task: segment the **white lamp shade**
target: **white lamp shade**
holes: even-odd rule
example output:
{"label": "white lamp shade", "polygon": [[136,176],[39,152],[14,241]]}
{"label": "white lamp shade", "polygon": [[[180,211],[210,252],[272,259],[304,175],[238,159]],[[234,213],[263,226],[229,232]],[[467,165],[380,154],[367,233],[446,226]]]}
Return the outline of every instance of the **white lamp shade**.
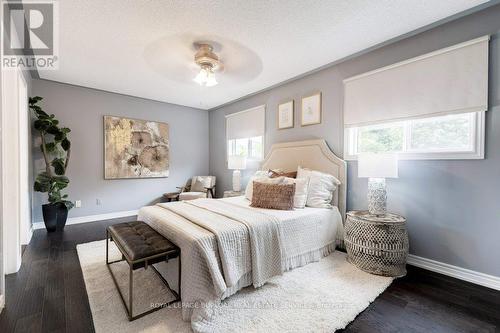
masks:
{"label": "white lamp shade", "polygon": [[241,170],[246,169],[246,158],[241,156],[229,156],[228,161],[228,169],[235,170]]}
{"label": "white lamp shade", "polygon": [[372,178],[398,178],[398,160],[397,155],[393,154],[383,154],[366,153],[358,155],[358,177],[363,178],[363,177]]}

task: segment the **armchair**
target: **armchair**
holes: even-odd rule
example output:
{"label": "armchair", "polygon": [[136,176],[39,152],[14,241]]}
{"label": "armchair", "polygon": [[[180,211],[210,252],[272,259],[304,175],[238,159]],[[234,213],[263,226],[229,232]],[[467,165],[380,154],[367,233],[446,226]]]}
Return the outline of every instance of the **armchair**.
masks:
{"label": "armchair", "polygon": [[181,187],[176,187],[180,190],[179,199],[181,201],[192,200],[200,198],[215,198],[215,190],[216,176],[195,176],[188,181],[186,185]]}

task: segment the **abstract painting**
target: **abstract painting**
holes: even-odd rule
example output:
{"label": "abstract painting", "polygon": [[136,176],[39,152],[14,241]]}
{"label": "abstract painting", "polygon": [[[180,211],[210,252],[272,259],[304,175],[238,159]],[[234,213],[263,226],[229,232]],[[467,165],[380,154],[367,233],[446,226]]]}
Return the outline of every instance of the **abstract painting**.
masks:
{"label": "abstract painting", "polygon": [[105,179],[169,177],[169,127],[167,123],[126,118],[111,116],[104,116],[105,156]]}

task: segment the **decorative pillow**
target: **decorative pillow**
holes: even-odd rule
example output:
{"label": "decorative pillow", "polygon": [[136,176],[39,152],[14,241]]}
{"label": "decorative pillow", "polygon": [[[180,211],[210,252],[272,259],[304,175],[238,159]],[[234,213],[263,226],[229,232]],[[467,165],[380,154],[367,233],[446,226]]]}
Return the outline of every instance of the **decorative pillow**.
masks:
{"label": "decorative pillow", "polygon": [[282,210],[293,210],[294,204],[295,184],[271,184],[254,181],[253,184],[253,195],[250,207],[255,207]]}
{"label": "decorative pillow", "polygon": [[247,184],[245,191],[245,196],[248,200],[252,200],[253,187],[253,183],[256,179],[260,182],[267,182],[275,184],[279,183],[283,181],[282,179],[273,179],[269,178],[269,175],[267,171],[257,171],[250,179]]}
{"label": "decorative pillow", "polygon": [[207,192],[206,187],[210,187],[211,185],[212,178],[209,176],[196,176],[192,178],[191,187],[190,191],[193,192]]}
{"label": "decorative pillow", "polygon": [[292,178],[296,178],[297,174],[297,171],[291,172],[285,172],[280,169],[277,169],[273,170],[269,170],[270,176],[272,178],[285,177]]}
{"label": "decorative pillow", "polygon": [[341,183],[337,178],[332,175],[313,170],[305,169],[299,166],[297,176],[298,179],[303,178],[309,179],[308,192],[307,197],[306,206],[317,208],[332,208],[331,201],[332,201],[334,192]]}
{"label": "decorative pillow", "polygon": [[284,178],[283,184],[295,184],[294,207],[303,209],[306,205],[308,190],[309,178],[302,178],[298,179],[292,178]]}

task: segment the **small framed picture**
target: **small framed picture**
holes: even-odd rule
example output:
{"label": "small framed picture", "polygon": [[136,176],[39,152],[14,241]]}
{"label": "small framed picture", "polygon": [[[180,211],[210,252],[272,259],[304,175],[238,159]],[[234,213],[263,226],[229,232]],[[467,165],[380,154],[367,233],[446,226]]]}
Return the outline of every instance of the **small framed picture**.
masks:
{"label": "small framed picture", "polygon": [[301,126],[305,126],[309,125],[320,124],[322,115],[321,104],[321,93],[316,93],[316,94],[302,98],[301,113]]}
{"label": "small framed picture", "polygon": [[278,105],[278,129],[282,129],[293,128],[294,126],[294,101],[292,100]]}

